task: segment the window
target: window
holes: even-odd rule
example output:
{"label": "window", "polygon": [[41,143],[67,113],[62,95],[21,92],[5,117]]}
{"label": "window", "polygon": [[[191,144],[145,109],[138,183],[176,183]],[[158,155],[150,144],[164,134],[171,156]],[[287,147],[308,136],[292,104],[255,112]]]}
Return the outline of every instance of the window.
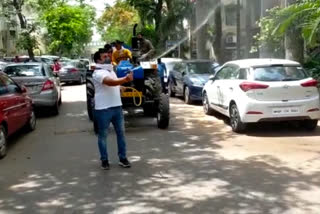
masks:
{"label": "window", "polygon": [[174,71],[182,73],[186,71],[186,64],[184,63],[179,63],[174,66]]}
{"label": "window", "polygon": [[292,81],[301,80],[307,78],[308,76],[302,67],[292,66],[273,66],[269,67],[259,67],[254,69],[254,76],[255,80],[260,81]]}
{"label": "window", "polygon": [[0,77],[0,96],[3,95],[7,94],[9,92],[8,89],[4,83],[2,78],[2,74]]}
{"label": "window", "polygon": [[40,68],[42,67],[39,65],[27,65],[23,64],[23,65],[10,66],[5,68],[4,71],[8,76],[13,77],[28,77],[43,76],[45,75],[44,70]]}
{"label": "window", "polygon": [[229,26],[236,26],[237,22],[237,14],[236,7],[234,6],[229,6],[227,7],[226,7],[225,11],[225,15],[226,25]]}
{"label": "window", "polygon": [[16,83],[12,80],[6,76],[4,74],[1,79],[1,81],[2,79],[4,84],[7,88],[7,93],[16,93],[20,91],[20,89]]}
{"label": "window", "polygon": [[238,79],[241,80],[247,80],[247,69],[242,69],[244,68],[240,69],[239,74],[239,75]]}
{"label": "window", "polygon": [[212,63],[210,62],[200,62],[198,63],[188,63],[188,73],[193,74],[207,74],[211,72],[212,67]]}
{"label": "window", "polygon": [[230,65],[225,67],[217,74],[216,78],[221,80],[224,79],[222,80],[238,79],[239,73],[239,71],[238,67]]}
{"label": "window", "polygon": [[221,80],[225,79],[229,79],[230,73],[232,72],[232,68],[231,66],[227,66],[225,67],[219,71],[217,75],[216,74],[216,79]]}

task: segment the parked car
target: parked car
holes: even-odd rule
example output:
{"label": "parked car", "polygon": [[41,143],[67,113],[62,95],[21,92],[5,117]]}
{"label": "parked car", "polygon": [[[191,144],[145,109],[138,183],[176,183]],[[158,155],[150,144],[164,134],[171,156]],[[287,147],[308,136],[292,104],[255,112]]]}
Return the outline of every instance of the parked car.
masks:
{"label": "parked car", "polygon": [[51,68],[48,64],[42,63],[20,63],[18,64],[12,64],[8,66],[4,69],[4,72],[18,83],[26,86],[28,90],[28,94],[33,100],[35,107],[51,107],[54,114],[59,114],[59,106],[61,103],[61,90],[59,77],[54,74]]}
{"label": "parked car", "polygon": [[90,60],[88,59],[83,58],[81,59],[80,60],[80,61],[86,68],[87,69],[91,68],[90,67]]}
{"label": "parked car", "polygon": [[36,119],[32,104],[32,100],[26,93],[27,89],[25,87],[21,87],[5,74],[0,72],[0,158],[2,158],[6,155],[7,151],[7,137],[11,135],[23,127],[25,127],[31,131],[35,129],[36,125]]}
{"label": "parked car", "polygon": [[244,131],[248,123],[254,123],[266,121],[288,121],[292,120],[299,121],[307,130],[314,130],[317,126],[318,120],[320,117],[320,112],[319,93],[316,80],[312,79],[299,63],[287,60],[271,59],[250,59],[246,60],[232,61],[222,66],[215,76],[210,78],[203,90],[203,103],[205,114],[211,114],[213,110],[217,111],[229,117],[233,131],[238,132]]}
{"label": "parked car", "polygon": [[87,68],[78,60],[73,60],[65,62],[62,63],[62,67],[59,73],[60,78],[61,82],[64,82],[68,83],[73,82],[78,82],[76,83],[81,84],[85,83],[86,79],[86,74]]}
{"label": "parked car", "polygon": [[186,103],[190,104],[194,101],[202,101],[202,91],[203,87],[213,73],[212,66],[214,62],[210,60],[191,60],[189,61],[185,61],[176,63],[173,68],[169,75],[169,96],[173,97],[178,94],[183,96]]}
{"label": "parked car", "polygon": [[0,72],[3,71],[4,67],[9,63],[3,62],[1,62],[0,60]]}

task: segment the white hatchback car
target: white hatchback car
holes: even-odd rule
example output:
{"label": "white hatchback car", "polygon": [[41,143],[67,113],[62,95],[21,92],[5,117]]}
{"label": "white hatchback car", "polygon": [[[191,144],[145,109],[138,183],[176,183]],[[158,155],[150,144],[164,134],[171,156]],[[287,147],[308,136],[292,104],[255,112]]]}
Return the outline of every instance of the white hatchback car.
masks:
{"label": "white hatchback car", "polygon": [[229,62],[222,66],[215,76],[211,77],[204,87],[203,92],[203,103],[205,114],[211,114],[213,110],[217,111],[229,117],[233,131],[238,132],[244,131],[247,123],[253,123],[267,121],[286,121],[293,120],[300,121],[302,125],[309,130],[314,130],[317,126],[318,120],[320,117],[320,109],[319,92],[317,87],[318,83],[316,80],[312,79],[299,63],[290,60],[272,59],[249,59]]}

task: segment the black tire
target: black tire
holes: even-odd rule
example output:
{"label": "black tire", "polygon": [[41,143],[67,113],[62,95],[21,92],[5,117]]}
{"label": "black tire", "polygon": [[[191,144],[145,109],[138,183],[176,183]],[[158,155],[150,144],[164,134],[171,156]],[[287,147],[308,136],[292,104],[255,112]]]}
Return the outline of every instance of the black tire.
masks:
{"label": "black tire", "polygon": [[35,113],[36,112],[32,111],[31,115],[25,127],[26,127],[26,130],[30,132],[35,130],[37,122]]}
{"label": "black tire", "polygon": [[175,93],[176,94],[173,90],[173,86],[172,83],[173,85],[172,81],[169,81],[168,88],[168,92],[170,97],[175,97]]}
{"label": "black tire", "polygon": [[52,108],[52,115],[56,116],[57,115],[59,114],[59,107],[58,100]]}
{"label": "black tire", "polygon": [[58,101],[58,102],[59,107],[62,103],[62,97],[60,92],[60,97]]}
{"label": "black tire", "polygon": [[6,156],[7,152],[7,141],[6,130],[3,125],[0,125],[0,159],[4,158]]}
{"label": "black tire", "polygon": [[186,85],[184,92],[184,100],[186,104],[192,104],[192,101],[190,97],[190,90]]}
{"label": "black tire", "polygon": [[308,131],[313,131],[317,128],[318,122],[318,120],[303,120],[305,121],[301,121],[301,124],[304,129]]}
{"label": "black tire", "polygon": [[91,121],[93,121],[93,113],[94,103],[94,99],[92,97],[88,96],[87,97],[87,110],[88,116]]}
{"label": "black tire", "polygon": [[157,122],[158,128],[163,129],[164,129],[168,128],[169,124],[170,116],[170,110],[169,97],[165,94],[162,93],[160,96],[158,111],[157,116]]}
{"label": "black tire", "polygon": [[245,131],[246,127],[246,124],[241,121],[240,115],[236,104],[234,102],[230,107],[230,124],[232,128],[233,131],[237,133],[241,133]]}
{"label": "black tire", "polygon": [[208,115],[212,115],[214,112],[212,108],[210,107],[208,98],[206,92],[204,92],[203,97],[203,109],[205,114]]}

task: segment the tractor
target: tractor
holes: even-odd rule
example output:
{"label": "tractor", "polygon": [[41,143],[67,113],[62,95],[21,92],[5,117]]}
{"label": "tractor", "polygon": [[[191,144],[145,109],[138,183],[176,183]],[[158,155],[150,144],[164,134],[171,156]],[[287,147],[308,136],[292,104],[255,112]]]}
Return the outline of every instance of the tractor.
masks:
{"label": "tractor", "polygon": [[[127,62],[121,63],[116,70],[118,77],[126,76],[127,72],[133,71],[134,77],[133,82],[123,85],[127,89],[121,92],[121,96],[124,109],[129,108],[142,108],[145,116],[157,118],[157,126],[161,129],[165,129],[169,127],[170,113],[169,97],[167,93],[168,89],[167,81],[161,81],[158,69],[157,61],[147,61],[145,62],[139,61],[139,40],[136,36],[136,29],[137,25],[135,25],[133,30],[132,45],[133,62],[131,63]],[[87,107],[89,118],[94,121],[93,111],[94,107],[94,87],[92,77],[93,70],[88,70],[87,75]],[[97,130],[94,122],[95,131]]]}

